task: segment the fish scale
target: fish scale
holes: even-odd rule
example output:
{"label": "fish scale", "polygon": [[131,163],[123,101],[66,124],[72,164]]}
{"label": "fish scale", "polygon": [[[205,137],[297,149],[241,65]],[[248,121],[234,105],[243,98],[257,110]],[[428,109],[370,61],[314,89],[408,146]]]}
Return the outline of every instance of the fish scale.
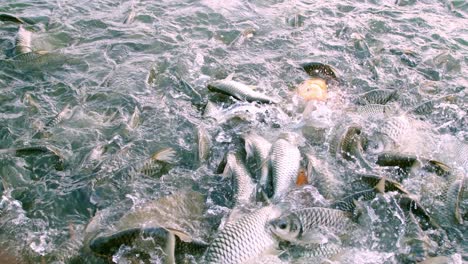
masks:
{"label": "fish scale", "polygon": [[333,230],[337,231],[344,230],[351,225],[350,214],[346,212],[340,210],[325,208],[315,207],[317,208],[308,208],[294,212],[293,214],[296,215],[302,224],[303,231],[311,230],[319,226],[325,226]]}
{"label": "fish scale", "polygon": [[264,253],[274,250],[278,243],[266,227],[269,220],[280,215],[280,210],[273,206],[267,206],[244,216],[237,221],[229,223],[225,227],[212,242],[205,254],[205,263],[230,264],[243,263],[250,261]]}
{"label": "fish scale", "polygon": [[273,187],[274,193],[273,198],[278,199],[288,191],[295,184],[295,180],[298,173],[300,167],[300,163],[301,155],[299,149],[294,145],[284,139],[278,139],[272,147],[272,151],[270,161],[270,165],[272,169],[273,177]]}

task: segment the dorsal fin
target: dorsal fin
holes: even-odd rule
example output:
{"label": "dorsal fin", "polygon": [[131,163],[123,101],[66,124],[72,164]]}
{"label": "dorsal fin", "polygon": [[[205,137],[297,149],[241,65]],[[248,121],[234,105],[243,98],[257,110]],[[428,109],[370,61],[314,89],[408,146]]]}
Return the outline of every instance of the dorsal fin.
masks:
{"label": "dorsal fin", "polygon": [[233,78],[235,74],[234,72],[230,74],[223,80],[230,81],[233,79]]}

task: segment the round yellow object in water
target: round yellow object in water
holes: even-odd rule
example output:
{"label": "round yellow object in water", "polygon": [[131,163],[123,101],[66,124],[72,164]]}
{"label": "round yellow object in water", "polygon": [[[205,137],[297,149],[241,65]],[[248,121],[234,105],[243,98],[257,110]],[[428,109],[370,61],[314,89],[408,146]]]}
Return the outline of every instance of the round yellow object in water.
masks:
{"label": "round yellow object in water", "polygon": [[327,94],[327,86],[326,81],[320,78],[314,78],[306,80],[299,85],[297,89],[298,94],[303,98],[308,101],[311,100],[326,100]]}

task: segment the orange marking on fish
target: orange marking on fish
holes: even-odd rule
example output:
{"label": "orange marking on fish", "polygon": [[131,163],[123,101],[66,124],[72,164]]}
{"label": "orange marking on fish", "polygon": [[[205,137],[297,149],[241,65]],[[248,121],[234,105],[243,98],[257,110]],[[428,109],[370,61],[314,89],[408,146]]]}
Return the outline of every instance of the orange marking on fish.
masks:
{"label": "orange marking on fish", "polygon": [[296,181],[296,185],[298,186],[302,186],[308,184],[308,179],[306,173],[304,169],[300,169],[298,173],[298,175]]}

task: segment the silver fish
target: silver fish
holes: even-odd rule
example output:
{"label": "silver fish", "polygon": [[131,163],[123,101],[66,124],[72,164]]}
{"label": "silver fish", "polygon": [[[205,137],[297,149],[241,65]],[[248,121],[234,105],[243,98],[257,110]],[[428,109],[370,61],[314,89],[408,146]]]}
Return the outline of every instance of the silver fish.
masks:
{"label": "silver fish", "polygon": [[271,147],[270,162],[270,167],[273,175],[272,179],[273,187],[273,198],[278,199],[282,196],[294,186],[295,182],[300,166],[301,155],[298,147],[287,140],[280,137]]}
{"label": "silver fish", "polygon": [[210,245],[205,254],[205,261],[202,263],[221,264],[236,264],[247,263],[255,260],[260,256],[274,252],[279,243],[266,227],[268,222],[273,219],[280,216],[281,210],[274,206],[267,206],[246,215],[234,222],[228,223],[222,231],[217,236]]}
{"label": "silver fish", "polygon": [[15,50],[17,55],[30,52],[32,51],[31,45],[32,33],[24,28],[22,25],[20,25],[18,31],[15,42]]}
{"label": "silver fish", "polygon": [[383,119],[381,118],[385,118],[398,115],[400,113],[399,108],[392,104],[385,105],[379,104],[368,104],[364,105],[359,105],[348,108],[347,109],[348,112],[353,112],[359,114],[360,117],[365,118],[370,118],[368,117]]}
{"label": "silver fish", "polygon": [[279,103],[279,100],[275,98],[269,96],[253,90],[252,88],[242,83],[232,80],[226,79],[224,80],[220,80],[209,83],[207,87],[210,91],[217,92],[229,95],[234,97],[240,100],[243,100],[251,102],[274,103]]}
{"label": "silver fish", "polygon": [[43,67],[55,65],[59,65],[64,64],[67,60],[63,53],[57,52],[51,52],[42,50],[38,50],[20,54],[10,59],[5,60],[5,62],[10,64],[17,68],[24,68],[39,69]]}
{"label": "silver fish", "polygon": [[233,184],[234,200],[236,205],[244,204],[250,201],[253,196],[255,187],[250,174],[240,158],[236,154],[232,153],[228,153],[226,158],[227,162],[223,174],[232,176]]}
{"label": "silver fish", "polygon": [[209,135],[206,129],[203,125],[199,125],[197,128],[197,133],[198,153],[198,158],[199,162],[202,162],[207,160],[210,154],[211,142],[210,136]]}
{"label": "silver fish", "polygon": [[333,173],[329,170],[326,162],[317,158],[314,155],[308,154],[306,156],[308,161],[307,168],[307,174],[311,180],[312,185],[314,185],[323,196],[327,199],[335,199],[342,196],[343,194],[342,182],[337,179]]}
{"label": "silver fish", "polygon": [[329,208],[315,207],[295,210],[269,222],[270,230],[278,237],[284,240],[292,242],[296,244],[325,243],[329,241],[328,238],[331,235],[339,236],[349,232],[349,230],[353,225],[351,218],[352,214],[344,211]]}
{"label": "silver fish", "polygon": [[260,136],[255,133],[251,133],[243,135],[243,139],[245,144],[246,158],[248,160],[253,160],[255,164],[254,171],[260,171],[259,176],[257,178],[261,186],[265,187],[267,185],[268,179],[269,170],[268,165],[266,161],[270,152],[272,144],[267,140]]}

